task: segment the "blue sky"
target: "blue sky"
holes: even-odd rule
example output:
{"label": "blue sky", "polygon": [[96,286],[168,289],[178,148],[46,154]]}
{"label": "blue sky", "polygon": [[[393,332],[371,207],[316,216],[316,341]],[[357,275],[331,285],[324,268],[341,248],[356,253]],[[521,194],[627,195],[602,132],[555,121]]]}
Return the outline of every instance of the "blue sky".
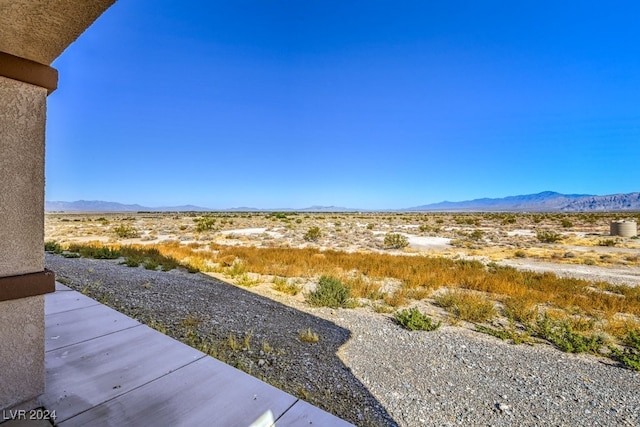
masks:
{"label": "blue sky", "polygon": [[60,74],[59,87],[48,99],[46,178],[46,200],[103,200],[157,206],[192,204],[213,208],[245,206],[268,208],[331,205],[369,209],[401,208],[436,202],[534,193],[550,189],[564,193],[601,194],[640,191],[640,123],[640,6],[636,2],[542,1],[325,1],[271,0],[205,1],[119,0],[52,64]]}

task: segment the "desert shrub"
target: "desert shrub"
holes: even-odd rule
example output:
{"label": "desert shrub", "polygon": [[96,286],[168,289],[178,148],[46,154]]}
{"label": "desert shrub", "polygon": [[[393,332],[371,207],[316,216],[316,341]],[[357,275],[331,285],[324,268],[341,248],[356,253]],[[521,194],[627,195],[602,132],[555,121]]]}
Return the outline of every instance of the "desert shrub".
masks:
{"label": "desert shrub", "polygon": [[133,226],[126,224],[122,224],[114,228],[114,231],[118,237],[123,238],[134,238],[139,237],[139,234],[137,230]]}
{"label": "desert shrub", "polygon": [[598,246],[611,247],[616,246],[617,242],[616,240],[612,239],[604,239],[598,241]]}
{"label": "desert shrub", "polygon": [[421,312],[415,307],[399,311],[394,314],[394,317],[397,323],[409,330],[413,331],[415,330],[432,331],[437,329],[441,326],[441,322],[434,322],[431,317]]}
{"label": "desert shrub", "polygon": [[232,265],[224,269],[224,274],[232,278],[233,278],[246,274],[247,270],[245,263],[244,263],[240,260],[235,260]]}
{"label": "desert shrub", "polygon": [[307,294],[306,297],[308,303],[313,306],[325,306],[334,308],[343,307],[348,307],[351,305],[350,298],[350,288],[344,285],[341,281],[334,277],[330,276],[322,276],[319,280],[318,284],[315,290]]}
{"label": "desert shrub", "polygon": [[279,220],[284,220],[288,219],[287,216],[287,214],[283,212],[273,212],[267,216],[273,220],[276,220],[281,219]]}
{"label": "desert shrub", "polygon": [[255,286],[259,284],[259,280],[251,277],[247,272],[236,277],[236,284],[240,286],[247,287],[251,287]]}
{"label": "desert shrub", "polygon": [[127,266],[130,267],[138,267],[143,260],[140,258],[132,256],[128,257],[127,257],[122,264]]}
{"label": "desert shrub", "polygon": [[319,240],[322,234],[319,227],[315,226],[310,228],[309,228],[307,232],[303,235],[304,240],[311,241],[315,241]]}
{"label": "desert shrub", "polygon": [[576,332],[569,321],[565,319],[561,320],[555,320],[545,312],[538,320],[534,329],[535,333],[540,337],[552,343],[558,348],[563,351],[571,353],[577,353],[588,352],[598,354],[601,347],[604,343],[602,336],[593,334],[587,336]]}
{"label": "desert shrub", "polygon": [[570,220],[566,219],[562,219],[561,222],[562,227],[565,228],[569,228],[573,227],[573,223]]}
{"label": "desert shrub", "polygon": [[398,233],[387,233],[384,238],[384,247],[391,249],[401,249],[409,245],[409,241],[407,237]]}
{"label": "desert shrub", "polygon": [[69,244],[69,252],[74,252],[79,254],[83,257],[87,258],[102,259],[117,259],[122,255],[120,250],[104,246],[78,245],[80,244]]}
{"label": "desert shrub", "polygon": [[273,280],[273,289],[280,292],[291,295],[297,295],[301,291],[301,287],[294,283],[289,282],[286,278],[282,277],[275,277]]}
{"label": "desert shrub", "polygon": [[620,361],[623,365],[640,372],[640,329],[630,331],[623,340],[625,347],[621,350],[617,348],[611,348],[612,358]]}
{"label": "desert shrub", "polygon": [[516,297],[508,297],[503,301],[504,309],[504,313],[506,317],[512,320],[527,324],[533,322],[536,318],[538,313],[536,301],[521,295]]}
{"label": "desert shrub", "polygon": [[66,258],[79,258],[80,256],[80,254],[79,253],[71,252],[64,252],[60,254]]}
{"label": "desert shrub", "polygon": [[560,240],[564,237],[560,234],[550,230],[539,230],[536,235],[537,238],[540,242],[545,243],[554,243]]}
{"label": "desert shrub", "polygon": [[481,323],[489,320],[496,316],[496,311],[493,303],[483,296],[476,293],[470,293],[459,291],[447,291],[436,296],[435,301],[437,304],[460,319],[468,321]]}
{"label": "desert shrub", "polygon": [[63,252],[61,245],[58,242],[54,241],[46,241],[44,244],[44,248],[45,252],[51,253],[60,254]]}
{"label": "desert shrub", "polygon": [[374,224],[372,223],[368,223],[370,224],[367,224],[366,228],[369,230],[373,230],[374,226]]}
{"label": "desert shrub", "polygon": [[516,217],[512,215],[507,215],[509,216],[505,216],[502,220],[502,224],[505,225],[509,224],[513,224],[517,222],[517,218]]}
{"label": "desert shrub", "polygon": [[512,323],[508,327],[504,328],[493,328],[485,326],[480,325],[476,325],[476,331],[487,334],[495,337],[505,341],[511,340],[512,343],[516,345],[524,343],[531,343],[532,340],[528,332],[519,332]]}
{"label": "desert shrub", "polygon": [[[120,251],[116,249],[112,249],[108,247],[102,247],[95,250],[96,251],[91,251],[91,257],[97,259],[116,259],[121,256]],[[80,251],[81,256],[87,256]]]}
{"label": "desert shrub", "polygon": [[212,230],[214,227],[216,220],[214,217],[210,216],[203,216],[203,217],[195,219],[196,225],[196,231],[198,232],[202,232]]}
{"label": "desert shrub", "polygon": [[526,252],[522,250],[516,250],[514,254],[515,257],[520,258],[526,258],[527,256]]}
{"label": "desert shrub", "polygon": [[154,260],[147,260],[143,265],[145,269],[150,270],[157,270],[158,266],[158,262],[157,264]]}
{"label": "desert shrub", "polygon": [[478,240],[482,239],[485,233],[481,230],[480,229],[476,229],[471,233],[469,234],[469,238],[471,238],[473,240]]}

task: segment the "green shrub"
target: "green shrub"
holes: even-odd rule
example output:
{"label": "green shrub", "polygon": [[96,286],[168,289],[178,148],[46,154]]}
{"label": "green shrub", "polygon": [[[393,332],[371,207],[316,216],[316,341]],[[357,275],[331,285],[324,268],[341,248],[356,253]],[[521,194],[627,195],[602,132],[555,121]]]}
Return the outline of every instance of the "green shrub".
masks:
{"label": "green shrub", "polygon": [[621,350],[617,348],[611,348],[612,353],[611,357],[619,361],[625,366],[634,370],[640,371],[640,329],[633,331],[629,332],[623,341],[625,347]]}
{"label": "green shrub", "polygon": [[147,260],[143,265],[145,269],[150,270],[157,270],[158,266],[158,262],[157,264],[154,260]]}
{"label": "green shrub", "polygon": [[397,323],[409,330],[413,331],[414,330],[433,331],[439,328],[441,325],[440,321],[436,323],[427,315],[419,311],[416,307],[399,311],[394,314],[394,317]]}
{"label": "green shrub", "polygon": [[560,234],[553,231],[543,230],[539,230],[536,236],[539,241],[543,243],[554,243],[560,240],[564,237]]}
{"label": "green shrub", "polygon": [[127,266],[130,267],[138,267],[142,261],[139,258],[135,257],[127,257],[123,263],[122,264]]}
{"label": "green shrub", "polygon": [[308,228],[310,229],[306,232],[304,236],[303,235],[304,240],[311,241],[315,241],[319,240],[322,234],[319,227],[315,226],[310,228]]}
{"label": "green shrub", "polygon": [[45,252],[51,253],[60,254],[63,252],[62,248],[58,242],[54,241],[46,241],[44,244],[44,248]]}
{"label": "green shrub", "polygon": [[479,240],[483,238],[485,233],[482,230],[476,229],[471,233],[469,234],[469,238],[471,238],[473,240]]}
{"label": "green shrub", "polygon": [[115,259],[119,258],[123,254],[117,249],[112,249],[108,247],[104,246],[91,246],[76,244],[69,244],[69,252],[74,252],[80,254],[80,256],[87,258],[102,259]]}
{"label": "green shrub", "polygon": [[409,241],[407,237],[403,235],[396,233],[387,233],[384,238],[384,247],[391,249],[401,249],[409,245]]}
{"label": "green shrub", "polygon": [[123,238],[134,238],[139,237],[139,234],[137,230],[133,226],[125,224],[122,224],[114,228],[114,232],[116,233],[118,237]]}
{"label": "green shrub", "polygon": [[570,220],[566,219],[562,219],[561,222],[562,227],[565,228],[569,228],[573,227],[573,223]]}
{"label": "green shrub", "polygon": [[80,254],[79,253],[71,252],[63,252],[61,255],[66,258],[79,258],[80,256]]}
{"label": "green shrub", "polygon": [[[92,252],[92,256],[90,257],[97,259],[116,259],[120,257],[121,255],[119,250],[106,247],[101,247],[103,248],[98,248],[97,250]],[[80,254],[84,256],[81,252]]]}
{"label": "green shrub", "polygon": [[276,219],[284,220],[288,219],[287,216],[287,214],[283,212],[274,212],[269,215],[271,218],[275,220]]}
{"label": "green shrub", "polygon": [[601,347],[604,343],[604,339],[600,335],[592,334],[587,336],[575,332],[568,320],[555,320],[545,313],[538,320],[534,329],[535,333],[540,337],[552,343],[561,350],[570,353],[577,353],[588,352],[598,354]]}
{"label": "green shrub", "polygon": [[201,232],[211,230],[214,228],[215,223],[216,219],[210,216],[205,216],[200,218],[195,219],[196,225],[196,230],[197,232]]}
{"label": "green shrub", "polygon": [[335,308],[342,307],[347,307],[351,306],[350,295],[350,288],[343,284],[341,281],[334,277],[330,276],[322,276],[319,280],[318,284],[315,290],[306,295],[306,299],[309,304],[313,306],[323,306]]}
{"label": "green shrub", "polygon": [[505,225],[509,224],[513,224],[517,222],[517,218],[516,217],[512,215],[507,215],[509,216],[505,216],[502,220],[502,224]]}
{"label": "green shrub", "polygon": [[530,335],[526,332],[520,332],[516,329],[513,324],[507,328],[503,328],[497,329],[484,326],[480,325],[476,325],[476,331],[487,334],[495,337],[505,341],[511,340],[513,344],[517,345],[524,343],[531,343],[532,341]]}

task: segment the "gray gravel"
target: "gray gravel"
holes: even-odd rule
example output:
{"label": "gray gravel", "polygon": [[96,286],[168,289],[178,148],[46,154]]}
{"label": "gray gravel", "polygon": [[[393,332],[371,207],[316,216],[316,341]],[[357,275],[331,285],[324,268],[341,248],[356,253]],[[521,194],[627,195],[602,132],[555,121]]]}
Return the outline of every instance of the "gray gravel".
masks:
{"label": "gray gravel", "polygon": [[[223,354],[228,363],[241,365],[252,374],[358,425],[568,425],[640,425],[640,373],[622,368],[608,360],[586,355],[570,355],[544,345],[511,345],[494,338],[459,327],[445,326],[434,332],[409,332],[394,324],[389,316],[375,313],[367,309],[318,309],[274,294],[268,298],[202,275],[179,271],[159,272],[121,266],[117,262],[66,258],[47,254],[47,265],[66,283],[143,320],[153,319],[161,321],[172,335],[185,334],[180,322],[191,315],[202,320],[196,329],[222,342],[232,333],[240,336],[252,331],[252,348]],[[318,344],[303,343],[298,338],[300,331],[309,327],[321,336]],[[266,341],[276,350],[266,353],[261,350],[259,344]]]}
{"label": "gray gravel", "polygon": [[353,337],[343,352],[345,362],[368,389],[385,407],[399,425],[634,425],[640,425],[640,374],[612,365],[609,361],[591,356],[566,354],[546,346],[513,345],[459,327],[445,326],[434,332],[410,332],[401,329],[379,316],[358,312],[346,313],[342,312],[335,323],[351,329]]}

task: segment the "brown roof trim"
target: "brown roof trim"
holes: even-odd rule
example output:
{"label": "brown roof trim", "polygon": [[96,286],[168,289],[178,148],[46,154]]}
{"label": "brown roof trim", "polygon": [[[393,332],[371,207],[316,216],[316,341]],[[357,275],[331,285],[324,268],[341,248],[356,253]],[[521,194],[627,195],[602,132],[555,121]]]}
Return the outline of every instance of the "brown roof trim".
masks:
{"label": "brown roof trim", "polygon": [[0,277],[0,301],[12,300],[50,293],[55,291],[55,273],[46,269],[42,272],[32,273],[21,275],[4,277]]}
{"label": "brown roof trim", "polygon": [[16,56],[0,51],[0,75],[12,79],[42,87],[47,89],[49,95],[57,88],[58,76],[57,70],[47,65]]}

